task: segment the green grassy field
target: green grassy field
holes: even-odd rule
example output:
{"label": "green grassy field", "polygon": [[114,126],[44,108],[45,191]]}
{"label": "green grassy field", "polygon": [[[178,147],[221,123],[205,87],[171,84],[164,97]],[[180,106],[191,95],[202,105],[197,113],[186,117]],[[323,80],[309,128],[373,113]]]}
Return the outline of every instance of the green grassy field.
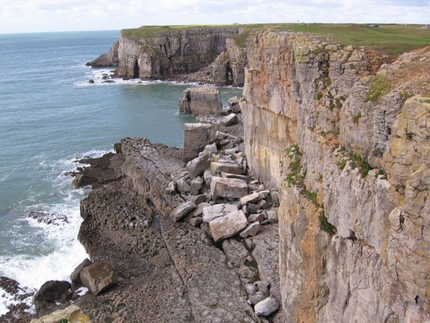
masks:
{"label": "green grassy field", "polygon": [[292,24],[280,26],[280,28],[294,31],[315,33],[322,34],[328,34],[333,41],[345,45],[364,46],[389,54],[397,54],[423,47],[430,44],[430,30],[426,29],[420,29],[421,25],[379,25],[379,27],[370,27],[369,25],[349,24],[313,24],[307,25]]}
{"label": "green grassy field", "polygon": [[[382,24],[377,27],[371,27],[367,24],[255,24],[249,25],[236,25],[244,28],[245,30],[242,34],[235,37],[237,42],[241,46],[245,46],[246,39],[253,30],[266,27],[270,27],[276,29],[290,31],[312,33],[322,35],[327,35],[331,42],[345,45],[363,46],[389,54],[397,54],[423,47],[430,44],[430,29],[419,29],[420,25],[398,25]],[[230,27],[234,25],[207,25],[203,26],[193,25],[173,25],[171,26],[144,26],[134,29],[124,29],[121,33],[128,38],[142,38],[164,33],[194,28],[213,27]]]}

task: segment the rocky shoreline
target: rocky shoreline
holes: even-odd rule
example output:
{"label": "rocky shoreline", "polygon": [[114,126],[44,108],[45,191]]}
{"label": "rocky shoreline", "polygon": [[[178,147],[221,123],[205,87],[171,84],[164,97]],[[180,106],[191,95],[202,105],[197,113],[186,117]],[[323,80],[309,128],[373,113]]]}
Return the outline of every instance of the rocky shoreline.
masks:
{"label": "rocky shoreline", "polygon": [[[151,143],[146,138],[125,138],[114,146],[116,153],[109,153],[99,158],[80,161],[91,166],[79,168],[74,174],[74,187],[92,186],[92,191],[81,203],[81,214],[84,219],[78,237],[91,257],[71,277],[72,284],[68,287],[59,282],[49,282],[35,295],[37,318],[59,309],[63,309],[72,304],[94,322],[281,322],[278,258],[278,241],[277,208],[279,204],[277,192],[266,187],[249,174],[243,148],[243,132],[238,99],[229,100],[230,108],[224,111],[221,106],[214,114],[199,116],[196,124],[186,124],[184,150]],[[83,284],[81,269],[103,262],[109,263],[116,277],[108,283],[103,291],[94,292],[94,287],[84,282],[90,291],[79,297],[75,291]],[[211,88],[203,88],[204,95],[212,96]],[[49,316],[31,322],[48,322]],[[52,293],[58,287],[60,291],[52,300]],[[192,93],[194,98],[200,94]]]}
{"label": "rocky shoreline", "polygon": [[[120,277],[115,287],[108,292],[96,297],[89,294],[75,302],[96,322],[113,321],[147,322],[151,321],[202,322],[264,322],[281,321],[277,311],[280,303],[278,264],[278,233],[276,208],[279,204],[276,193],[249,176],[243,151],[243,139],[225,132],[215,131],[215,136],[208,139],[205,148],[198,156],[187,163],[183,161],[183,151],[157,144],[152,144],[145,138],[126,138],[116,145],[117,154],[111,156],[105,174],[122,174],[117,182],[111,182],[91,192],[81,205],[81,212],[84,220],[78,237],[94,261],[109,260]],[[214,127],[226,116],[212,116]],[[241,124],[231,126],[231,133],[236,133]],[[83,172],[100,171],[93,167]],[[109,299],[109,306],[102,306]]]}

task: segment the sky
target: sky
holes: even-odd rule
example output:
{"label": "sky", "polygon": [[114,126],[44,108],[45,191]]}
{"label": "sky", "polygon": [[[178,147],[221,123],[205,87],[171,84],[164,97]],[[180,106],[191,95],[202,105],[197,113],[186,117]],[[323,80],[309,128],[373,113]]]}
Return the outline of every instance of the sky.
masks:
{"label": "sky", "polygon": [[197,25],[247,23],[276,23],[301,22],[310,23],[314,22],[337,23],[375,23],[430,24],[430,0],[245,0],[87,0],[0,0],[0,33],[44,32],[55,31],[108,30],[118,30],[128,28],[135,28],[145,25]]}

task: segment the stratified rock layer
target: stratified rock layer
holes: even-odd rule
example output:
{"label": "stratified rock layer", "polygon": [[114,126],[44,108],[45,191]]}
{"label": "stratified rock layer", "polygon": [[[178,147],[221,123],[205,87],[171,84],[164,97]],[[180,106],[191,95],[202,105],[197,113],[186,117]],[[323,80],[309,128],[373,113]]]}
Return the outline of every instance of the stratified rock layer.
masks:
{"label": "stratified rock layer", "polygon": [[315,36],[267,30],[253,33],[248,41],[244,99],[240,101],[244,125],[245,150],[252,172],[267,183],[282,187],[280,193],[282,202],[278,213],[280,236],[280,283],[285,322],[430,322],[429,264],[428,252],[430,248],[429,224],[429,130],[430,110],[428,97],[412,96],[429,94],[430,47],[404,54],[391,64],[383,64],[388,59],[379,54],[353,48],[328,45]]}

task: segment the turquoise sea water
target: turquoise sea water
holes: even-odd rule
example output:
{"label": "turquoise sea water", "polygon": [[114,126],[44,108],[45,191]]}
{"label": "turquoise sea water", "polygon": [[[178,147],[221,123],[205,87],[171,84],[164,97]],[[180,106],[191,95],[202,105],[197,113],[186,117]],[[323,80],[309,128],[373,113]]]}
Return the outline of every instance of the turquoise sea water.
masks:
{"label": "turquoise sea water", "polygon": [[[178,114],[178,99],[189,85],[157,82],[119,81],[109,84],[103,82],[102,76],[110,71],[85,67],[86,62],[107,51],[119,35],[119,31],[43,33],[0,35],[0,150],[0,274],[17,280],[24,286],[35,289],[49,279],[65,279],[87,254],[76,239],[81,219],[79,213],[79,202],[85,195],[86,191],[73,189],[71,185],[72,178],[65,174],[77,167],[76,159],[86,156],[98,156],[112,149],[114,143],[127,136],[147,137],[153,142],[160,142],[170,146],[181,146],[183,139],[183,123],[194,121],[191,117]],[[68,216],[68,223],[57,225],[41,224],[27,217],[31,211],[44,211]],[[231,96],[240,95],[241,90],[225,87],[222,91],[224,103]],[[6,296],[0,291],[0,315],[5,309]],[[96,84],[89,84],[88,79],[94,79]]]}

